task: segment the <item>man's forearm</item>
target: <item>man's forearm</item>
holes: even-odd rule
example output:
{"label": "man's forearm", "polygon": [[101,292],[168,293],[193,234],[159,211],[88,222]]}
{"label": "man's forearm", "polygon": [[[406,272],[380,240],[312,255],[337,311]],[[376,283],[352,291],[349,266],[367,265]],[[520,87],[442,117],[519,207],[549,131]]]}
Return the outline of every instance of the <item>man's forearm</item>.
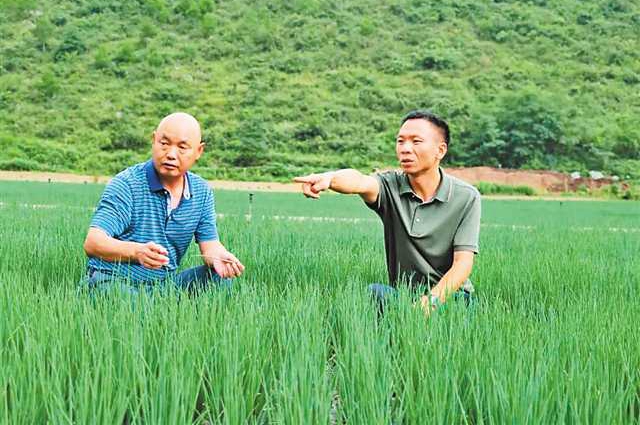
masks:
{"label": "man's forearm", "polygon": [[309,198],[318,199],[321,192],[330,189],[336,192],[344,194],[358,194],[368,203],[372,203],[377,199],[379,192],[379,188],[377,179],[371,176],[366,176],[354,169],[341,169],[343,170],[329,171],[324,173],[295,177],[294,181],[302,184],[302,190],[305,196]]}
{"label": "man's forearm", "polygon": [[214,259],[220,258],[222,254],[227,252],[226,248],[223,245],[220,241],[207,241],[199,244],[200,249],[203,260],[205,264],[209,267],[214,267]]}
{"label": "man's forearm", "polygon": [[365,177],[362,173],[354,169],[340,169],[342,170],[330,171],[323,174],[327,175],[331,177],[330,189],[336,192],[344,194],[362,194],[366,189],[364,181]]}
{"label": "man's forearm", "polygon": [[351,169],[349,169],[330,171],[328,171],[323,175],[331,177],[331,182],[329,189],[339,193],[350,194],[357,194],[361,193],[362,187],[362,180],[364,176],[360,171]]}
{"label": "man's forearm", "polygon": [[472,268],[472,264],[462,261],[457,263],[455,262],[449,270],[441,279],[437,285],[431,289],[431,294],[439,298],[440,302],[444,303],[449,296],[459,290],[471,273]]}
{"label": "man's forearm", "polygon": [[136,252],[139,244],[135,242],[131,242],[121,241],[114,238],[110,237],[100,230],[92,228],[84,244],[84,250],[88,256],[97,257],[109,262],[121,262],[136,261]]}

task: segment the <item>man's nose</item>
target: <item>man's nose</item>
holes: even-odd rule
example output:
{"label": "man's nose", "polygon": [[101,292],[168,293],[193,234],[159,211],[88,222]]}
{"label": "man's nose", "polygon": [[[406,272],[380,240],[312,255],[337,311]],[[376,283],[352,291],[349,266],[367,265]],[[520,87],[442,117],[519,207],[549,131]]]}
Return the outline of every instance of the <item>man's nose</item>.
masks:
{"label": "man's nose", "polygon": [[177,147],[175,146],[170,146],[167,152],[167,156],[169,159],[173,159],[177,158]]}
{"label": "man's nose", "polygon": [[411,151],[411,143],[407,142],[401,142],[399,145],[399,151],[403,153],[410,153]]}

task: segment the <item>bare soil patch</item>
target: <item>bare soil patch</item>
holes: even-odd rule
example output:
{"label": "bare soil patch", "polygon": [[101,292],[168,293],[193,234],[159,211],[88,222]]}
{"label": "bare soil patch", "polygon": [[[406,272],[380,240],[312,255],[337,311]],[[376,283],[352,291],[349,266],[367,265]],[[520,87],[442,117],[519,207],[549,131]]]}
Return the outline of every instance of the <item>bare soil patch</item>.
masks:
{"label": "bare soil patch", "polygon": [[[500,169],[488,167],[471,167],[469,168],[446,168],[447,172],[471,184],[483,182],[514,186],[522,185],[531,187],[538,191],[555,193],[572,190],[576,183],[567,174],[549,171],[539,171]],[[107,176],[94,176],[65,173],[13,171],[0,171],[0,180],[52,182],[77,183],[81,184],[94,183],[107,183],[111,177]],[[214,188],[232,190],[259,191],[288,192],[300,192],[300,185],[295,183],[257,182],[211,180],[210,183]],[[588,179],[579,179],[590,187],[600,184]],[[570,198],[557,196],[549,198],[556,200],[583,199],[585,198]],[[519,199],[541,199],[538,197],[517,197]],[[509,196],[504,198],[515,199],[515,197]],[[495,196],[494,198],[503,198]]]}

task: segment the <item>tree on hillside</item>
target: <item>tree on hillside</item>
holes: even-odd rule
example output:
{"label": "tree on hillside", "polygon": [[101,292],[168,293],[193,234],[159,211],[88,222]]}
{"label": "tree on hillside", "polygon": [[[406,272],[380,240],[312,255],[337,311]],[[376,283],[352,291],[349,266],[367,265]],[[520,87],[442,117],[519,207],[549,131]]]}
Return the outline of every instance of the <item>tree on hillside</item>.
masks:
{"label": "tree on hillside", "polygon": [[472,123],[461,138],[470,140],[469,146],[465,155],[470,162],[476,165],[490,165],[509,168],[519,168],[525,166],[533,168],[551,168],[556,165],[556,156],[563,153],[565,149],[562,130],[559,120],[552,107],[548,102],[532,93],[510,95],[503,99],[500,105],[491,112],[487,112]]}
{"label": "tree on hillside", "polygon": [[44,17],[40,17],[36,22],[32,32],[38,43],[43,52],[46,50],[53,35],[55,30],[55,26],[50,22],[48,18]]}

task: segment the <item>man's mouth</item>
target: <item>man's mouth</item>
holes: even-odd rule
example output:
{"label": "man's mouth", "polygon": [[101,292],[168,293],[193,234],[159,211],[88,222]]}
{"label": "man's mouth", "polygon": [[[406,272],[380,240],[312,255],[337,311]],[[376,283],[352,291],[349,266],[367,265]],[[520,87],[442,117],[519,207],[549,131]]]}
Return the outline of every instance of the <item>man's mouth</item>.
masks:
{"label": "man's mouth", "polygon": [[414,160],[410,159],[401,159],[400,162],[402,164],[409,164],[414,162]]}
{"label": "man's mouth", "polygon": [[162,166],[168,169],[173,170],[177,169],[178,167],[176,165],[168,163],[162,163]]}

